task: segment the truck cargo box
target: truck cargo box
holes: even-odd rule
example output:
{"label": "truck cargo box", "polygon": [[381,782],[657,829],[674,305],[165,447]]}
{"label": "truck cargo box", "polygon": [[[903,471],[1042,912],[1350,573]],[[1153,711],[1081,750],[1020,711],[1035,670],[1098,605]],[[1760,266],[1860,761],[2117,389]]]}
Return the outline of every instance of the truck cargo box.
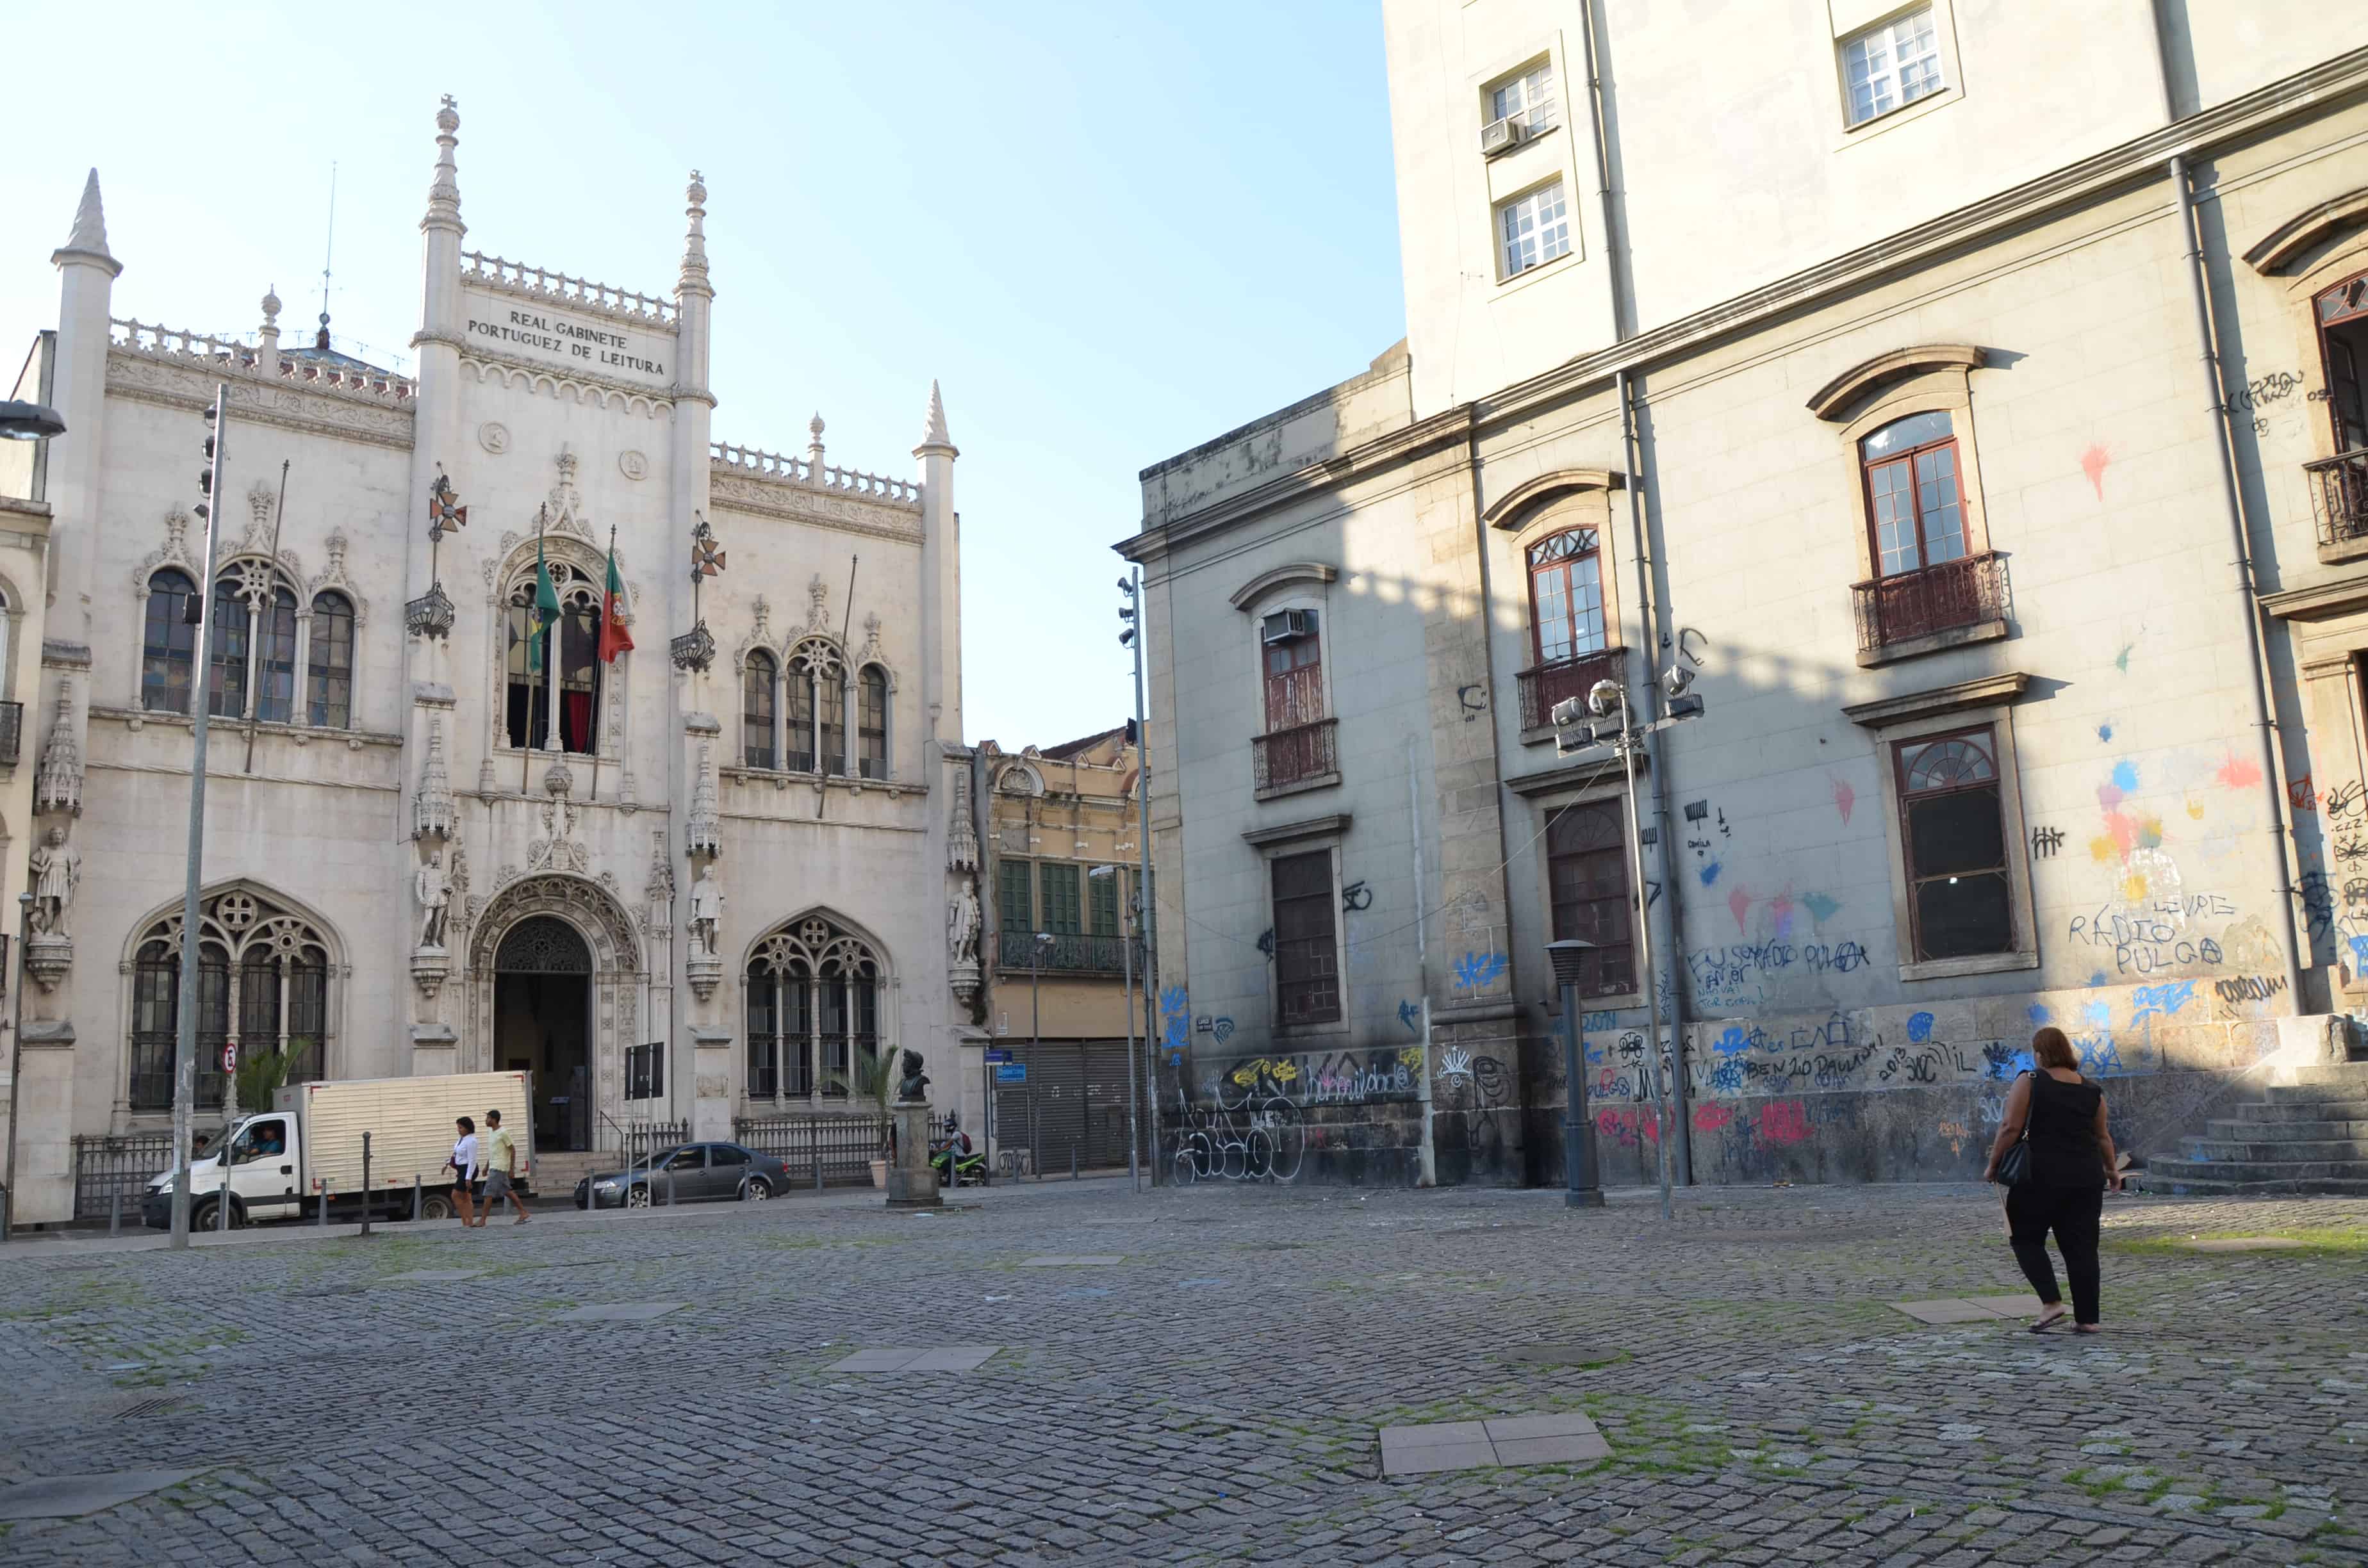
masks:
{"label": "truck cargo box", "polygon": [[518,1147],[518,1176],[529,1176],[532,1155],[529,1086],[525,1073],[508,1072],[307,1083],[280,1089],[277,1108],[298,1111],[305,1159],[304,1191],[314,1192],[324,1179],[336,1195],[359,1193],[362,1178],[362,1133],[371,1133],[370,1181],[373,1189],[409,1188],[416,1177],[429,1187],[452,1179],[445,1167],[456,1138],[455,1119],[467,1115],[477,1124],[482,1160],[488,1158],[490,1146],[485,1112],[497,1108]]}

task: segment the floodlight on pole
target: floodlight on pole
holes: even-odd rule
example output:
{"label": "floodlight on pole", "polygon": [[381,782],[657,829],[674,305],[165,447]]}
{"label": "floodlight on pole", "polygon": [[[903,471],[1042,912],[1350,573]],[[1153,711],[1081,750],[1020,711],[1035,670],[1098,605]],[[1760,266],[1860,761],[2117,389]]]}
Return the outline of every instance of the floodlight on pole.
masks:
{"label": "floodlight on pole", "polygon": [[0,438],[28,440],[52,438],[65,433],[66,426],[61,415],[52,408],[37,403],[9,400],[0,402]]}

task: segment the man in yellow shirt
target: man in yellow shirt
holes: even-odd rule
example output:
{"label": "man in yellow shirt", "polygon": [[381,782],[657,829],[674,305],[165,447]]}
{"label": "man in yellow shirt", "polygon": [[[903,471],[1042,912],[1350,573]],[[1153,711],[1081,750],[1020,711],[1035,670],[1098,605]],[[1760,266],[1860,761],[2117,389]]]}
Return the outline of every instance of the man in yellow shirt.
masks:
{"label": "man in yellow shirt", "polygon": [[488,1135],[483,1213],[475,1222],[481,1228],[497,1209],[502,1199],[507,1197],[518,1213],[515,1223],[526,1222],[529,1214],[515,1184],[519,1177],[518,1147],[512,1133],[502,1125],[501,1112],[490,1108],[486,1114]]}

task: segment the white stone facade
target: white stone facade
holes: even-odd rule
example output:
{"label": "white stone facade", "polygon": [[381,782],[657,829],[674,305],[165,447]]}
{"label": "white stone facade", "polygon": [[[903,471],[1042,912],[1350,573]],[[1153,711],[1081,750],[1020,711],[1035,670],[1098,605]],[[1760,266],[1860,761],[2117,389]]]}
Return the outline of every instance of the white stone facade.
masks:
{"label": "white stone facade", "polygon": [[[231,407],[216,574],[256,627],[254,674],[211,720],[205,864],[210,937],[239,991],[211,1035],[313,1051],[313,1072],[346,1078],[532,1066],[541,1146],[610,1146],[633,1121],[688,1122],[694,1137],[731,1137],[734,1117],[846,1107],[830,1082],[856,1049],[919,1050],[941,1085],[961,1083],[947,954],[949,751],[962,733],[953,446],[933,388],[909,480],[834,467],[817,415],[799,457],[712,441],[712,300],[695,173],[680,275],[670,295],[643,296],[463,249],[454,106],[445,103],[426,217],[416,378],[396,377],[331,353],[282,348],[274,298],[252,343],[216,342],[129,321],[103,233],[94,185],[61,266],[57,403],[70,427],[48,452],[57,543],[40,683],[16,682],[31,712],[20,779],[62,733],[79,762],[79,801],[37,814],[81,856],[66,964],[28,999],[18,1221],[63,1220],[74,1202],[69,1134],[140,1132],[169,1122],[150,1074],[167,997],[142,949],[177,930],[194,725],[170,687],[170,616],[150,616],[152,596],[204,575],[195,479],[214,388],[227,383]],[[752,1069],[746,976],[784,935],[830,948],[848,971],[811,977],[803,1071],[791,1074],[781,1022]],[[540,544],[563,601],[558,700],[518,667]],[[612,540],[630,652],[597,658]],[[723,566],[693,585],[694,551],[704,539]],[[431,542],[432,505],[467,508]],[[747,673],[770,669],[770,721]]]}
{"label": "white stone facade", "polygon": [[[2368,647],[2368,458],[2341,459],[2345,381],[2312,312],[2368,270],[2368,200],[2357,155],[2368,28],[2225,4],[2182,6],[2157,46],[2146,6],[2045,23],[1935,0],[1939,91],[1853,126],[1844,72],[1850,40],[1891,8],[1604,6],[1588,15],[1523,0],[1396,0],[1385,6],[1410,337],[1355,379],[1144,472],[1144,530],[1119,548],[1147,569],[1158,947],[1170,1137],[1202,1173],[1381,1180],[1560,1181],[1566,1086],[1547,941],[1651,937],[1653,962],[1588,993],[1587,1079],[1607,1179],[1651,1178],[1659,1132],[1645,1097],[1652,1017],[1680,1045],[1692,1171],[1704,1181],[1973,1176],[2035,1025],[2060,1025],[2108,1090],[2123,1142],[2164,1153],[2222,1097],[2297,1053],[2325,1052],[2367,998],[2368,878],[2344,869],[2362,855],[2360,653]],[[1964,874],[1996,893],[1982,933],[1929,940],[1909,832],[1922,743],[1976,738],[1963,773],[2003,852]],[[1649,717],[1673,665],[1707,706],[1654,739],[1633,825],[1610,748],[1558,756],[1549,710],[1609,677]],[[1946,548],[1906,571],[1873,516],[1884,444],[1915,430],[1953,463]],[[2233,451],[2224,465],[2170,158],[2192,192]],[[1505,208],[1560,180],[1569,248],[1508,256]],[[1559,85],[1535,135],[1488,134],[1498,89],[1547,63]],[[2260,604],[2239,586],[2222,472],[2230,472]],[[1591,615],[1554,571],[1557,549],[1581,554]],[[2255,722],[2257,617],[2275,751]],[[1275,650],[1323,672],[1302,693]]]}

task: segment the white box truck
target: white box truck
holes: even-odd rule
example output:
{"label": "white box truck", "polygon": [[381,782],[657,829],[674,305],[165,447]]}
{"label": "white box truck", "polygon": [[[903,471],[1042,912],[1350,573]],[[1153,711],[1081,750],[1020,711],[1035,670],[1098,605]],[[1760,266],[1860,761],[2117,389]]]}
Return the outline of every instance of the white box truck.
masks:
{"label": "white box truck", "polygon": [[[460,1116],[475,1122],[482,1148],[489,1146],[486,1111],[498,1110],[518,1144],[522,1185],[531,1191],[532,1138],[528,1074],[510,1072],[302,1084],[280,1089],[275,1109],[242,1118],[215,1143],[216,1153],[191,1163],[192,1228],[218,1227],[226,1170],[232,1227],[282,1218],[317,1218],[324,1202],[331,1221],[359,1220],[366,1201],[373,1217],[409,1218],[416,1180],[423,1188],[423,1217],[450,1217],[449,1161]],[[142,1219],[149,1227],[169,1227],[175,1173],[169,1170],[153,1180],[142,1198]],[[363,1133],[370,1135],[369,1193],[363,1193]]]}

